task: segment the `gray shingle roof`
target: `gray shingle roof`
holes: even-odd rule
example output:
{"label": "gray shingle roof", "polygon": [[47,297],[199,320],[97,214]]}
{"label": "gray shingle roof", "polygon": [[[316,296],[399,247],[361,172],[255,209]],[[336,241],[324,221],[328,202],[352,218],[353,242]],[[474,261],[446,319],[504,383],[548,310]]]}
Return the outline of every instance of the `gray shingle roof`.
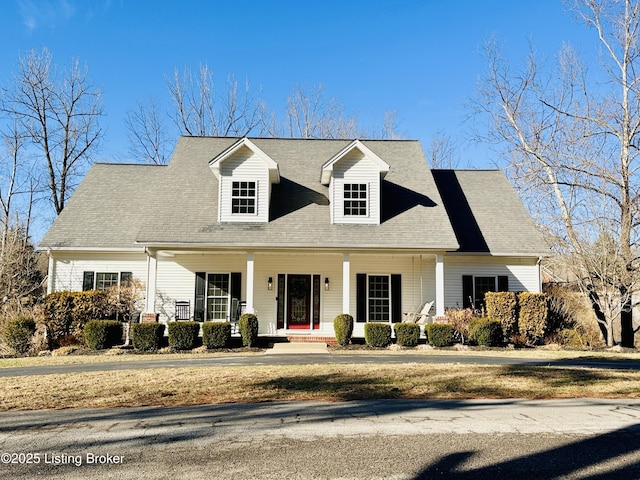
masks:
{"label": "gray shingle roof", "polygon": [[[403,248],[456,250],[463,234],[454,231],[435,181],[428,167],[421,147],[418,141],[364,140],[364,144],[391,166],[382,184],[383,207],[380,225],[330,225],[328,188],[320,183],[321,166],[348,144],[351,140],[250,139],[279,165],[281,183],[273,185],[269,223],[218,223],[218,182],[208,162],[239,139],[212,137],[181,137],[167,166],[100,164],[94,165],[43,239],[39,248],[130,248],[142,245],[176,245],[219,246],[245,248],[259,247],[374,248]],[[456,172],[456,176],[477,218],[477,223],[491,253],[516,250],[523,253],[532,252],[540,246],[531,240],[535,228],[508,181],[500,172],[490,174],[492,178],[502,175],[503,181],[488,179],[496,196],[503,200],[497,205],[491,195],[482,195],[486,173]],[[522,222],[512,226],[504,222],[487,222],[486,218],[494,219],[504,202],[512,205]]]}

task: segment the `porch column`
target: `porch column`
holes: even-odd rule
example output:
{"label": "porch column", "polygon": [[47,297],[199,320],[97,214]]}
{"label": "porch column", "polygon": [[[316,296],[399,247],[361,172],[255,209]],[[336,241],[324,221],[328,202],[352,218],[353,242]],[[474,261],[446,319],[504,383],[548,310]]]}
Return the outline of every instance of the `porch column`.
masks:
{"label": "porch column", "polygon": [[146,293],[146,298],[145,313],[155,313],[156,286],[157,276],[157,253],[147,250],[147,270]]}
{"label": "porch column", "polygon": [[246,284],[246,309],[247,313],[255,313],[254,306],[254,252],[247,252],[247,260],[246,271],[247,275]]}
{"label": "porch column", "polygon": [[342,313],[350,314],[350,254],[346,252],[343,256],[343,294]]}
{"label": "porch column", "polygon": [[443,255],[436,255],[435,274],[436,296],[435,302],[436,304],[436,317],[445,316],[444,293],[444,264]]}

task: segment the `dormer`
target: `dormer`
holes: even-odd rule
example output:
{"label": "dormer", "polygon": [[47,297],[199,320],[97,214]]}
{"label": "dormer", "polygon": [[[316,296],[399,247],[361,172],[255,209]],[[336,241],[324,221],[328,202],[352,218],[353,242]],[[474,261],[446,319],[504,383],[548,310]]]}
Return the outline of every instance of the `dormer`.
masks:
{"label": "dormer", "polygon": [[268,222],[269,216],[269,205],[272,184],[280,182],[279,170],[276,162],[247,138],[242,138],[213,159],[209,164],[212,171],[219,181],[218,196],[218,221],[223,222]]}
{"label": "dormer", "polygon": [[389,171],[389,165],[367,147],[360,140],[354,140],[322,166],[321,183],[329,186],[331,223],[338,224],[380,224],[381,196],[381,181]]}

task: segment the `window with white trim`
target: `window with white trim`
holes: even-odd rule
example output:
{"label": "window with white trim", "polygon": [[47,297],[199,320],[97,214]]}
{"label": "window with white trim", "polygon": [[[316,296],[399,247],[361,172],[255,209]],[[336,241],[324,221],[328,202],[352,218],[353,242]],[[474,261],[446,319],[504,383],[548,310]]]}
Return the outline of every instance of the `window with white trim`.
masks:
{"label": "window with white trim", "polygon": [[211,273],[207,275],[207,295],[206,304],[208,321],[217,320],[227,320],[228,316],[230,301],[230,289],[229,274]]}
{"label": "window with white trim", "polygon": [[256,182],[254,181],[233,181],[232,184],[231,207],[232,214],[255,214],[256,212],[257,195]]}
{"label": "window with white trim", "polygon": [[83,271],[83,291],[94,290],[99,290],[103,291],[113,286],[123,286],[132,280],[132,272],[103,272]]}
{"label": "window with white trim", "polygon": [[390,312],[390,306],[391,302],[390,295],[390,277],[387,275],[368,275],[368,319],[372,322],[389,322],[391,317]]}
{"label": "window with white trim", "polygon": [[344,183],[344,216],[367,216],[368,212],[367,205],[368,191],[366,183]]}

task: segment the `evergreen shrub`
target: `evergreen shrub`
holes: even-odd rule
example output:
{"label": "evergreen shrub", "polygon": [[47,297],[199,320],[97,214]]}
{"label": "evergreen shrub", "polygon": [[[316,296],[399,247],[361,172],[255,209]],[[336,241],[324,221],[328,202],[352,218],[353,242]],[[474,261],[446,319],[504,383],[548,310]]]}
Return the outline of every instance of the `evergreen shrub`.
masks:
{"label": "evergreen shrub", "polygon": [[420,325],[413,323],[394,323],[394,329],[397,342],[398,345],[408,347],[413,347],[417,346],[419,341],[420,335]]}
{"label": "evergreen shrub", "polygon": [[380,348],[387,347],[391,342],[391,325],[384,323],[366,323],[364,326],[365,339],[367,346]]}
{"label": "evergreen shrub", "polygon": [[168,336],[169,346],[179,350],[189,350],[195,347],[200,329],[200,323],[193,321],[179,321],[174,322],[168,322]]}
{"label": "evergreen shrub", "polygon": [[542,343],[547,326],[548,306],[547,296],[543,293],[534,293],[524,292],[519,294],[518,298],[519,308],[519,315],[518,322],[520,334],[524,336],[529,344],[534,345]]}
{"label": "evergreen shrub", "polygon": [[113,320],[91,320],[84,325],[84,342],[87,347],[94,350],[100,350],[112,347],[121,343],[122,339],[123,326],[121,322]]}
{"label": "evergreen shrub", "polygon": [[348,314],[340,314],[334,318],[334,328],[335,336],[337,343],[341,346],[345,346],[350,343],[351,337],[353,332],[354,320],[352,316]]}
{"label": "evergreen shrub", "polygon": [[8,321],[4,326],[2,330],[2,338],[5,345],[17,355],[23,355],[28,353],[32,345],[32,339],[36,330],[36,326],[35,321],[31,318],[21,317],[16,319]]}
{"label": "evergreen shrub", "polygon": [[446,324],[438,324],[435,323],[426,325],[425,329],[427,336],[428,343],[435,347],[451,346],[454,342],[454,329],[452,325]]}
{"label": "evergreen shrub", "polygon": [[252,347],[256,345],[258,337],[258,330],[259,326],[257,317],[253,314],[249,313],[245,313],[240,317],[238,325],[239,330],[242,340],[243,346],[248,347]]}
{"label": "evergreen shrub", "polygon": [[133,347],[137,350],[144,351],[155,351],[159,349],[165,330],[165,325],[160,323],[141,323],[131,325],[131,335]]}
{"label": "evergreen shrub", "polygon": [[486,312],[488,318],[499,320],[501,323],[505,338],[509,338],[513,335],[518,333],[518,298],[515,292],[488,292],[485,294]]}
{"label": "evergreen shrub", "polygon": [[503,323],[499,320],[484,317],[472,320],[469,327],[469,335],[470,341],[478,345],[490,347],[502,345],[503,339]]}
{"label": "evergreen shrub", "polygon": [[203,343],[208,349],[225,348],[229,346],[231,339],[231,322],[221,322],[207,321],[202,324],[203,339]]}

